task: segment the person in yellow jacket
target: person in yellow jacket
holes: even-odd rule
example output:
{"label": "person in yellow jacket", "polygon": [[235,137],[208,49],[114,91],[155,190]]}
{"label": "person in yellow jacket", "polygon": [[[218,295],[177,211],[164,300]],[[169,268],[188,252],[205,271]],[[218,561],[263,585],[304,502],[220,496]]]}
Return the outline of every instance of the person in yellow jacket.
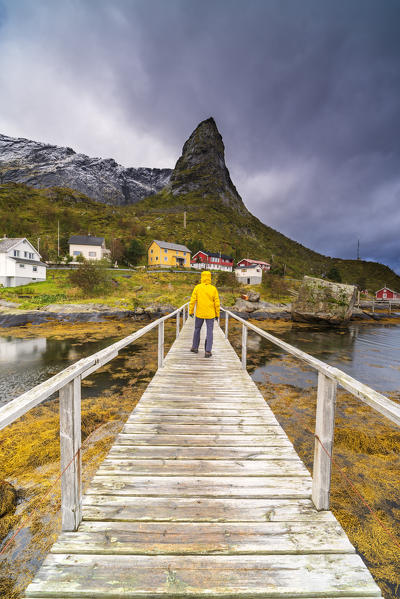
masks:
{"label": "person in yellow jacket", "polygon": [[213,329],[214,319],[218,320],[220,313],[220,302],[218,292],[215,286],[211,285],[211,274],[208,270],[201,273],[201,283],[195,286],[191,298],[189,306],[189,315],[193,318],[196,306],[196,312],[195,327],[191,351],[197,354],[200,341],[200,330],[205,320],[207,328],[207,333],[205,349],[205,358],[211,357],[211,353],[213,341]]}

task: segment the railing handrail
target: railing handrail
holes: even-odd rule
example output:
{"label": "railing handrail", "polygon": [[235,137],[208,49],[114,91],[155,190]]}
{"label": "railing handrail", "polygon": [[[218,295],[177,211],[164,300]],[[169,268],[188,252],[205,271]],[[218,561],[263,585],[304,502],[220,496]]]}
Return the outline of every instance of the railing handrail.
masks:
{"label": "railing handrail", "polygon": [[116,356],[118,352],[167,320],[181,312],[188,302],[187,302],[172,312],[156,320],[135,332],[97,352],[70,365],[52,377],[29,390],[9,402],[4,406],[0,408],[0,430],[12,423],[31,409],[36,406],[63,387],[79,375],[83,378],[101,367]]}
{"label": "railing handrail", "polygon": [[310,355],[250,323],[241,318],[225,308],[221,308],[223,311],[249,329],[250,329],[292,355],[298,358],[337,383],[365,403],[396,424],[400,426],[400,406],[380,393],[337,368],[333,367]]}

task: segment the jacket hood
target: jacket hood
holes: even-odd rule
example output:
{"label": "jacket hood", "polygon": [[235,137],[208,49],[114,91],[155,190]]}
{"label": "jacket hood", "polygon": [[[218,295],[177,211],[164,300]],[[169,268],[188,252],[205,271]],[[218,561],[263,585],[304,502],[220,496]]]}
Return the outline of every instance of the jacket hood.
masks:
{"label": "jacket hood", "polygon": [[208,271],[203,271],[201,274],[201,283],[204,284],[211,284],[211,273]]}

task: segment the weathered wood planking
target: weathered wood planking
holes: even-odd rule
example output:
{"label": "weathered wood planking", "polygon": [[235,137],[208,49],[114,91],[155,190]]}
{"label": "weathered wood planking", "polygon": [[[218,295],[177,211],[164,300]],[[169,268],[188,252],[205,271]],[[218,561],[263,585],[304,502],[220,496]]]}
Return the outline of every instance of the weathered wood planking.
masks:
{"label": "weathered wood planking", "polygon": [[311,554],[299,555],[283,555],[191,556],[175,556],[50,554],[26,592],[27,597],[53,596],[64,597],[114,597],[118,598],[155,597],[260,597],[368,597],[380,596],[379,590],[360,557],[354,554],[320,555]]}
{"label": "weathered wood planking", "polygon": [[193,322],[189,319],[125,426],[91,483],[83,499],[83,521],[76,533],[62,533],[27,591],[25,597],[48,598],[103,599],[203,597],[214,598],[355,598],[380,597],[379,589],[331,512],[318,512],[311,501],[312,484],[310,475],[272,413],[220,329],[216,329],[213,356],[208,359],[190,352]]}

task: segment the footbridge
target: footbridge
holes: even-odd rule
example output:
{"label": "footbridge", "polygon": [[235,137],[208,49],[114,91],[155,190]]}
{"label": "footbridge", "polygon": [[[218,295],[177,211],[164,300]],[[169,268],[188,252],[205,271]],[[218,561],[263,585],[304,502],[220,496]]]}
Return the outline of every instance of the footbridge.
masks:
{"label": "footbridge", "polygon": [[[71,366],[0,410],[0,424],[3,428],[58,389],[60,393],[62,496],[62,531],[25,594],[26,598],[104,599],[201,597],[224,598],[321,598],[380,597],[382,593],[329,508],[330,468],[333,439],[336,387],[340,385],[399,425],[400,407],[354,379],[224,310],[223,328],[216,327],[212,358],[190,352],[193,324],[184,306],[102,351]],[[81,490],[80,380],[116,356],[119,350],[158,326],[158,369],[83,496]],[[246,369],[247,335],[249,328],[318,370],[318,393],[313,474],[312,478]],[[242,351],[239,359],[228,340],[229,321],[234,317],[242,325]],[[164,358],[164,322],[175,317],[177,338]]]}

